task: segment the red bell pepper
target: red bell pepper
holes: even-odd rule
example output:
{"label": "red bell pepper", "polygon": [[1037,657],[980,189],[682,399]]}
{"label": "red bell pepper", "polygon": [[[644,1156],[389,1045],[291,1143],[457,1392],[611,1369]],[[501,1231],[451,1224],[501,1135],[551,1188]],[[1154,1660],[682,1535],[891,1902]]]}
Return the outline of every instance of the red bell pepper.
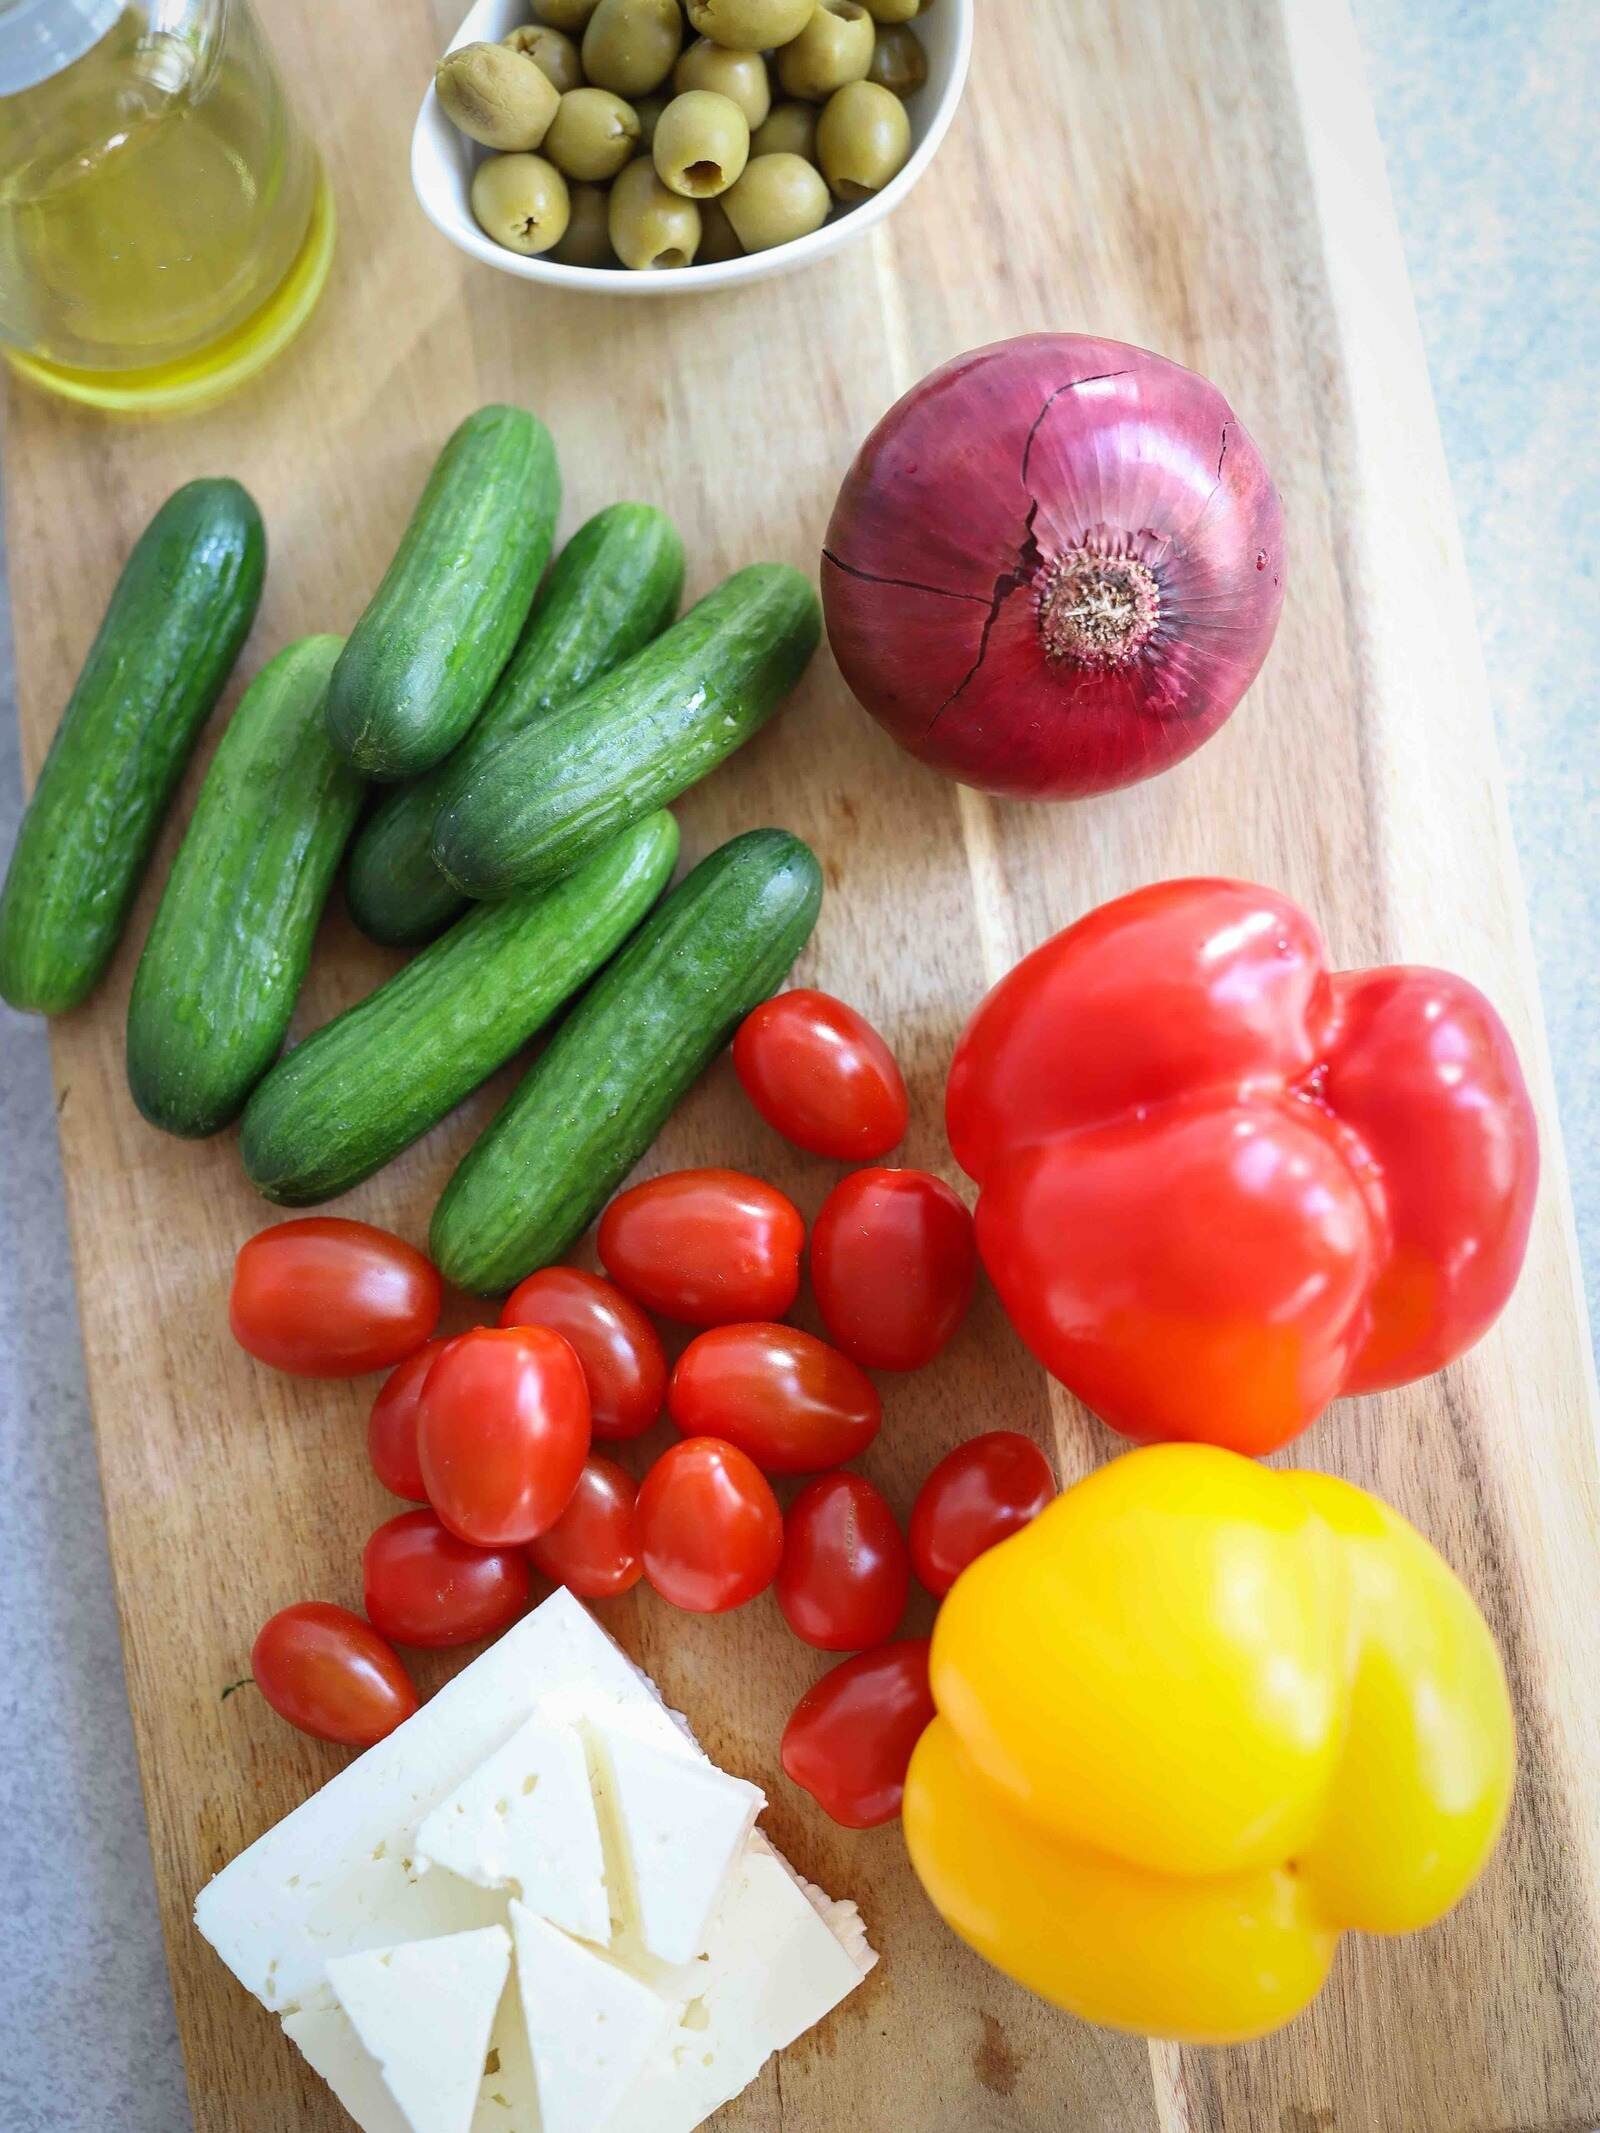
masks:
{"label": "red bell pepper", "polygon": [[959,1163],[982,1187],[976,1222],[981,1256],[1020,1335],[1045,1366],[1116,1430],[1140,1440],[1195,1439],[1259,1455],[1286,1443],[1337,1396],[1395,1386],[1440,1369],[1482,1336],[1510,1296],[1524,1256],[1539,1168],[1535,1122],[1514,1049],[1497,1013],[1474,987],[1447,973],[1406,966],[1330,974],[1322,941],[1306,913],[1271,890],[1220,879],[1159,883],[1097,909],[1026,957],[982,1003],[958,1044],[946,1096],[949,1137]]}

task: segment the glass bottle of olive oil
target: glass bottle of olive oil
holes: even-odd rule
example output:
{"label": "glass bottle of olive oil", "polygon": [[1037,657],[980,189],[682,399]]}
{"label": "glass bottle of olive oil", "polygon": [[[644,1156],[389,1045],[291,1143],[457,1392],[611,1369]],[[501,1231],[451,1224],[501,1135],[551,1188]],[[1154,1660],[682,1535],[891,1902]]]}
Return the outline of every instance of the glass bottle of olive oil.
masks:
{"label": "glass bottle of olive oil", "polygon": [[106,406],[174,406],[203,397],[257,368],[304,318],[321,286],[331,248],[331,220],[314,151],[297,124],[250,0],[0,0],[0,340],[19,369],[74,397]]}

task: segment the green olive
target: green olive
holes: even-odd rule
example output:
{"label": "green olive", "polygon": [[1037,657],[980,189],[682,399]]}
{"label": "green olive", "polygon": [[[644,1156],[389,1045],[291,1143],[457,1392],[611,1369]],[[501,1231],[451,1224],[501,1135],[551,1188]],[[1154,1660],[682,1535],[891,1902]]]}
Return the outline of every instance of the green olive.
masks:
{"label": "green olive", "polygon": [[471,185],[471,203],[474,216],[487,235],[510,250],[528,256],[542,255],[560,242],[566,231],[571,207],[564,176],[545,158],[524,152],[490,157],[479,166]]}
{"label": "green olive", "polygon": [[914,94],[926,84],[928,70],[926,55],[916,34],[905,26],[889,25],[877,30],[868,80],[903,98]]}
{"label": "green olive", "polygon": [[493,149],[508,151],[530,150],[540,145],[555,113],[558,95],[550,81],[531,59],[500,44],[474,43],[447,54],[435,72],[436,97],[448,118],[473,140]]}
{"label": "green olive", "polygon": [[818,125],[817,145],[819,165],[835,197],[846,203],[857,203],[880,191],[903,169],[911,149],[910,122],[903,103],[887,89],[863,80],[836,91],[823,110]]}
{"label": "green olive", "polygon": [[818,0],[685,0],[691,27],[717,44],[739,50],[762,51],[786,44],[799,34],[811,16]]}
{"label": "green olive", "polygon": [[580,86],[583,80],[579,50],[573,40],[561,31],[542,24],[527,24],[515,29],[502,41],[507,47],[531,59],[561,93]]}
{"label": "green olive", "polygon": [[641,147],[648,152],[652,147],[657,126],[671,98],[661,94],[656,94],[635,100],[634,108],[640,122],[641,133],[640,140]]}
{"label": "green olive", "polygon": [[690,199],[707,199],[724,193],[741,175],[749,158],[750,136],[748,124],[738,106],[726,97],[708,90],[692,90],[671,100],[660,120],[651,149],[657,174],[672,191]]}
{"label": "green olive", "polygon": [[566,232],[550,254],[552,259],[563,264],[590,268],[614,266],[615,262],[609,235],[609,194],[599,185],[579,183],[569,186],[570,214]]}
{"label": "green olive", "polygon": [[917,17],[922,11],[924,0],[864,0],[867,9],[877,23],[891,25],[903,24]]}
{"label": "green olive", "polygon": [[819,113],[815,105],[807,102],[791,101],[776,105],[767,119],[752,135],[752,155],[780,153],[796,154],[811,162],[816,161],[816,138]]}
{"label": "green olive", "polygon": [[532,0],[531,12],[538,21],[573,36],[581,36],[587,21],[594,11],[598,0]]}
{"label": "green olive", "polygon": [[840,87],[867,77],[871,62],[875,36],[873,20],[858,0],[821,0],[801,33],[777,53],[779,81],[786,96],[823,102]]}
{"label": "green olive", "polygon": [[611,189],[609,208],[609,233],[613,249],[624,265],[634,269],[687,267],[696,259],[703,229],[698,205],[663,186],[649,157],[639,157],[622,171]]}
{"label": "green olive", "polygon": [[639,151],[641,128],[633,106],[607,90],[585,86],[564,94],[544,140],[544,153],[567,177],[590,183],[610,180]]}
{"label": "green olive", "polygon": [[720,263],[744,256],[744,249],[735,232],[720,199],[710,199],[701,203],[702,239],[696,258],[696,264]]}
{"label": "green olive", "polygon": [[650,93],[667,81],[680,51],[683,35],[683,19],[677,0],[598,0],[583,37],[581,57],[588,82],[628,98]]}
{"label": "green olive", "polygon": [[798,155],[779,152],[753,158],[739,181],[723,196],[722,204],[744,250],[753,253],[781,245],[817,230],[827,218],[831,204],[827,185],[818,171]]}
{"label": "green olive", "polygon": [[682,53],[673,72],[674,87],[680,94],[699,89],[717,93],[737,104],[751,129],[760,126],[771,109],[771,85],[765,59],[761,53],[728,50],[702,37]]}

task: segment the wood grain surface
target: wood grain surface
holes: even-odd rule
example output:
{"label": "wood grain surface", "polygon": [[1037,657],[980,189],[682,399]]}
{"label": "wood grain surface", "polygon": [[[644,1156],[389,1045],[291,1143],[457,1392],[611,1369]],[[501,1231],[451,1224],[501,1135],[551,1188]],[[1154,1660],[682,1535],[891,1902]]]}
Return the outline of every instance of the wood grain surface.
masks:
{"label": "wood grain surface", "polygon": [[[548,421],[564,459],[567,528],[619,495],[658,501],[685,528],[695,591],[758,556],[813,566],[832,495],[860,435],[913,378],[967,345],[1048,325],[1155,346],[1214,377],[1253,432],[1283,489],[1291,537],[1289,600],[1265,674],[1223,734],[1179,771],[1130,793],[1058,810],[988,803],[909,765],[853,705],[824,653],[789,712],[681,808],[687,860],[755,823],[785,823],[822,852],[830,895],[801,974],[847,994],[889,1032],[909,1073],[916,1117],[905,1160],[945,1168],[939,1094],[954,1036],[981,991],[1020,953],[1098,900],[1162,875],[1226,870],[1278,884],[1320,913],[1337,959],[1442,961],[1483,984],[1510,1020],[1543,1107],[1547,1175],[1526,1274],[1501,1327],[1465,1362],[1424,1386],[1336,1408],[1293,1453],[1381,1491],[1439,1544],[1490,1614],[1514,1683],[1523,1765],[1511,1830],[1483,1884],[1438,1931],[1403,1943],[1347,1942],[1319,2006],[1276,2040],[1227,2053],[1176,2050],[1085,2028],[1014,1989],[958,1946],[918,1895],[895,1831],[837,1832],[780,1778],[774,1749],[784,1715],[818,1668],[765,1599],[729,1620],[697,1621],[633,1597],[604,1612],[721,1760],[769,1787],[772,1832],[809,1876],[859,1898],[885,1962],[864,1989],[718,2121],[747,2133],[1577,2133],[1600,2122],[1600,1599],[1593,1383],[1541,1031],[1467,590],[1418,339],[1348,17],[1332,0],[981,0],[976,71],[955,131],[899,218],[824,268],[734,294],[639,304],[546,294],[466,264],[423,224],[405,177],[410,121],[454,11],[413,0],[270,0],[263,12],[327,158],[341,213],[340,258],[323,307],[292,356],[236,401],[184,425],[113,426],[12,388],[5,404],[6,491],[25,756],[35,770],[126,549],[161,496],[196,473],[234,472],[260,499],[272,544],[267,596],[233,689],[290,636],[353,623],[448,429],[483,399],[520,399]],[[169,1954],[199,2133],[332,2133],[340,2111],[190,1928],[191,1900],[209,1873],[336,1769],[342,1757],[292,1735],[250,1692],[223,1699],[267,1613],[308,1595],[359,1605],[361,1541],[393,1507],[366,1470],[361,1425],[372,1387],[308,1387],[256,1369],[228,1341],[223,1302],[235,1249],[268,1215],[244,1183],[231,1139],[188,1147],[142,1125],[123,1084],[122,1019],[137,948],[199,774],[195,768],[110,981],[53,1032],[59,1119],[111,1545]],[[986,1297],[953,1351],[928,1374],[887,1386],[888,1425],[866,1464],[902,1507],[935,1457],[980,1426],[1031,1429],[1074,1477],[1116,1443],[1036,1370]],[[650,1160],[755,1166],[814,1211],[835,1172],[786,1151],[738,1100],[725,1062],[688,1101]],[[339,1208],[422,1238],[436,1191],[506,1087],[504,1078]],[[394,965],[331,915],[296,1025],[315,1026]]]}

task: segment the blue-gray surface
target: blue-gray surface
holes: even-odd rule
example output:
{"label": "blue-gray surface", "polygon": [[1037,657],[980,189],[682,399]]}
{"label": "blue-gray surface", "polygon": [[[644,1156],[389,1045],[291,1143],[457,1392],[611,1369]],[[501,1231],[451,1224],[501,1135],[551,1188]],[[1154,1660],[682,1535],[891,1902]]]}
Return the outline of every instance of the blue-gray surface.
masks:
{"label": "blue-gray surface", "polygon": [[[1600,616],[1596,613],[1595,394],[1600,366],[1600,128],[1600,6],[1578,0],[1355,0],[1463,522],[1507,767],[1577,1199],[1592,1315],[1600,1322],[1600,1158],[1595,1154],[1600,1027],[1595,945],[1600,936]],[[0,1006],[0,1447],[7,1487],[0,1515],[0,1615],[5,1631],[0,1807],[6,1901],[0,1916],[0,2126],[12,2133],[172,2133],[188,2122],[129,1731],[84,1391],[42,1032]],[[20,800],[4,614],[0,611],[0,851],[8,850]]]}

